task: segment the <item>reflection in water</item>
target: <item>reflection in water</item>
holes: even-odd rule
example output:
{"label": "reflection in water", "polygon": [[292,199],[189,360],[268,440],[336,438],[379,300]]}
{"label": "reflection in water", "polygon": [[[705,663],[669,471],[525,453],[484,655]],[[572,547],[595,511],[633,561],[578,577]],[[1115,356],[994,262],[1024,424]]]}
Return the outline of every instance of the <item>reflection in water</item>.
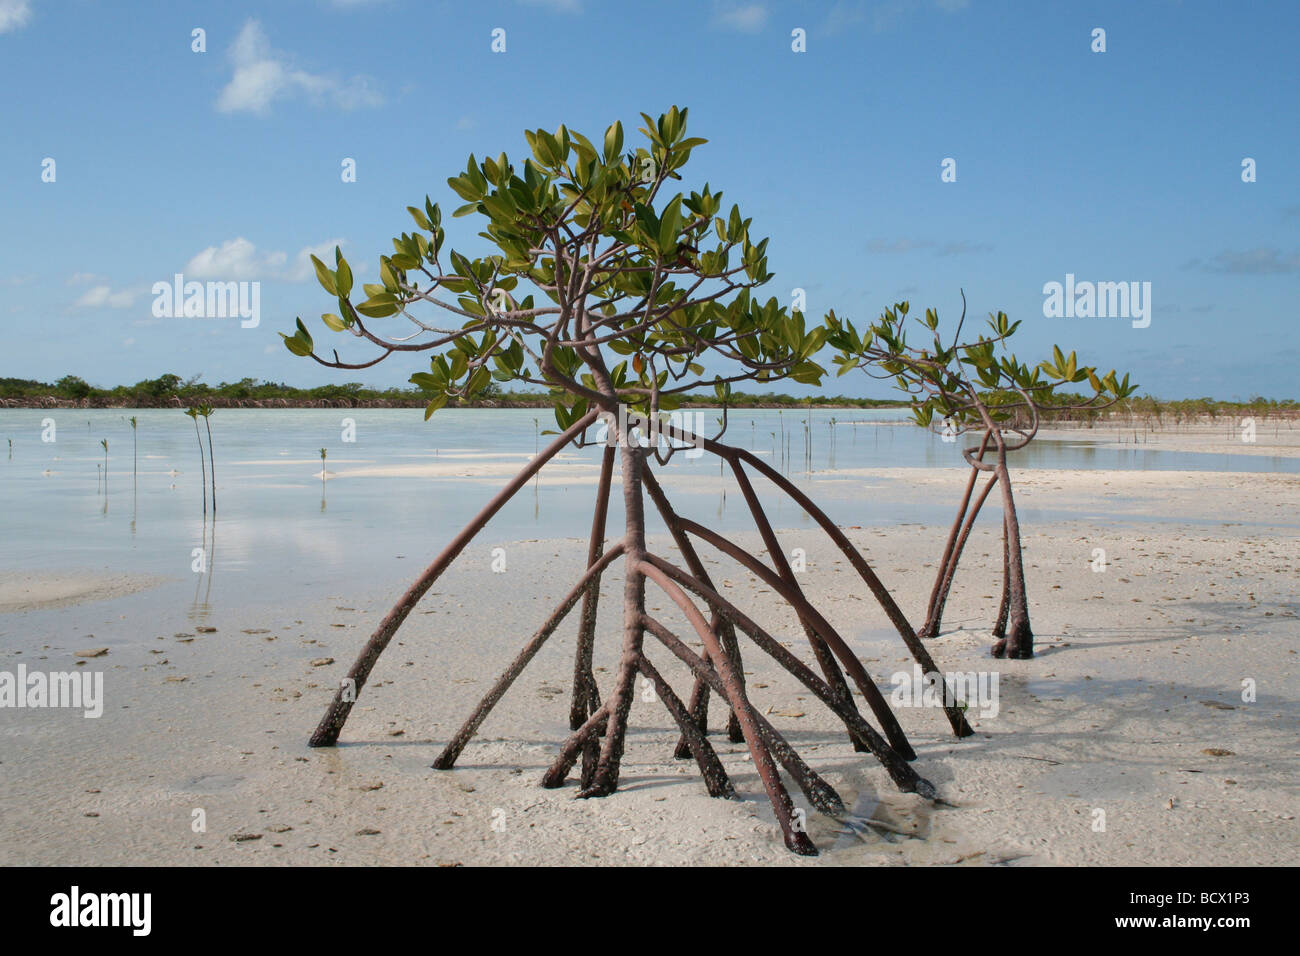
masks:
{"label": "reflection in water", "polygon": [[[431,556],[519,469],[530,431],[539,451],[540,421],[532,409],[442,410],[435,432],[423,423],[421,409],[353,409],[367,436],[333,486],[306,481],[323,445],[338,435],[334,410],[230,410],[223,456],[223,581],[232,602],[277,601],[344,582],[351,588],[389,582],[408,573],[394,555]],[[111,509],[99,434],[112,444],[128,437],[119,410],[94,411],[90,430],[59,430],[57,443],[28,443],[0,461],[0,529],[5,567],[99,569],[180,577],[180,603],[191,600],[183,575],[176,575],[178,542],[191,540],[195,484],[201,484],[183,419],[166,410],[139,410],[139,463],[133,474],[131,508]],[[917,499],[888,469],[926,466],[950,469],[958,487],[966,471],[959,446],[907,423],[904,412],[837,410],[834,418],[811,415],[812,429],[830,429],[812,449],[813,470],[791,466],[789,430],[776,410],[755,409],[733,414],[728,441],[745,446],[744,416],[749,418],[749,449],[826,506],[831,518],[845,525],[890,525],[902,522],[951,522],[950,504]],[[1012,458],[1013,468],[1221,470],[1300,473],[1300,458],[1186,453],[1161,450],[1159,441],[1117,444],[1112,430],[1103,444],[1084,434],[1057,441],[1041,438]],[[582,535],[591,525],[591,500],[602,448],[576,449],[548,468],[547,506],[542,509],[539,478],[531,502],[522,493],[493,520],[490,534],[504,540]],[[753,527],[743,499],[730,508],[726,492],[735,487],[725,463],[707,454],[696,459],[678,453],[664,471],[678,510],[712,518],[724,534]],[[810,527],[804,511],[761,481],[755,488],[777,529]],[[0,437],[38,434],[50,410],[0,410]],[[193,597],[195,613],[208,613],[206,594],[224,600],[212,584],[215,527],[204,523],[205,565]],[[881,469],[865,494],[851,471]],[[611,536],[621,531],[620,508],[611,509]],[[664,530],[653,511],[646,516],[653,534]],[[305,505],[320,492],[315,516]],[[128,547],[123,548],[122,524],[129,527]]]}
{"label": "reflection in water", "polygon": [[[188,616],[191,622],[198,624],[206,623],[212,614],[211,593],[215,567],[215,535],[216,519],[214,514],[209,533],[209,524],[205,513],[202,524],[202,545],[192,557],[191,571],[199,575],[196,581],[194,600]],[[203,592],[202,602],[199,598],[200,588]]]}

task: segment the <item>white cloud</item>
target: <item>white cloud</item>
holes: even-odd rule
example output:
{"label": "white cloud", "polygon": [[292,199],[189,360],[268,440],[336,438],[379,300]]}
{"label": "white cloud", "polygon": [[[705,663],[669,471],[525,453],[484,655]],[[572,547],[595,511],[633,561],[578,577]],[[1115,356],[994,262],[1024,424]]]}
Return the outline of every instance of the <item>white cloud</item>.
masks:
{"label": "white cloud", "polygon": [[95,282],[107,281],[105,277],[89,272],[76,272],[65,281],[68,286],[79,285]]}
{"label": "white cloud", "polygon": [[274,101],[302,95],[315,105],[331,105],[344,110],[380,106],[384,100],[370,78],[358,75],[344,82],[331,76],[294,69],[285,55],[273,50],[258,20],[248,19],[231,46],[228,55],[235,68],[232,77],[217,99],[216,108],[220,113],[247,112],[265,115]]}
{"label": "white cloud", "polygon": [[534,6],[544,6],[557,12],[568,13],[579,13],[583,10],[580,0],[521,0],[525,5]]}
{"label": "white cloud", "polygon": [[36,276],[33,274],[21,274],[0,279],[0,286],[18,286],[26,284],[35,280]]}
{"label": "white cloud", "polygon": [[956,13],[968,8],[970,0],[878,0],[872,4],[864,0],[838,0],[827,14],[823,26],[825,32],[833,35],[860,24],[870,21],[875,32],[884,32],[896,26],[907,16],[918,10],[924,9],[929,3],[945,13]]}
{"label": "white cloud", "polygon": [[768,15],[767,7],[758,3],[740,5],[730,4],[721,7],[715,4],[714,25],[724,28],[746,33],[757,33],[765,26]]}
{"label": "white cloud", "polygon": [[911,252],[919,249],[932,247],[934,243],[929,240],[915,240],[907,238],[900,238],[894,240],[872,239],[867,242],[867,252],[874,254],[903,253]]}
{"label": "white cloud", "polygon": [[132,290],[119,290],[114,292],[109,285],[100,284],[88,289],[74,304],[74,308],[98,308],[102,307],[119,308],[126,308],[133,304],[137,296],[137,292]]}
{"label": "white cloud", "polygon": [[1282,274],[1300,272],[1300,252],[1286,253],[1275,247],[1260,247],[1243,251],[1228,250],[1220,253],[1210,260],[1193,259],[1183,266],[1208,272],[1261,275],[1266,274]]}
{"label": "white cloud", "polygon": [[269,273],[283,267],[287,257],[284,252],[258,253],[254,244],[242,236],[224,242],[219,246],[210,246],[195,255],[185,266],[183,271],[187,279],[201,280],[218,279],[227,281],[266,278]]}
{"label": "white cloud", "polygon": [[[336,246],[340,247],[344,244],[344,240],[340,238],[328,240],[317,245],[305,247],[296,254],[292,266],[282,277],[285,281],[298,282],[306,281],[314,275],[314,268],[310,260],[310,255],[314,255],[328,264],[333,264],[333,252]],[[353,272],[359,274],[355,267]]]}
{"label": "white cloud", "polygon": [[990,252],[995,248],[990,243],[960,240],[945,243],[937,253],[941,256],[950,256],[970,254],[980,254]]}
{"label": "white cloud", "polygon": [[259,252],[253,243],[242,237],[224,241],[220,246],[210,246],[195,255],[183,269],[186,280],[276,280],[294,282],[304,282],[315,273],[308,256],[313,254],[325,261],[329,261],[334,248],[345,244],[343,239],[333,239],[300,249],[288,267],[289,257],[284,251]]}
{"label": "white cloud", "polygon": [[17,30],[26,25],[31,18],[31,9],[29,0],[0,0],[0,34]]}

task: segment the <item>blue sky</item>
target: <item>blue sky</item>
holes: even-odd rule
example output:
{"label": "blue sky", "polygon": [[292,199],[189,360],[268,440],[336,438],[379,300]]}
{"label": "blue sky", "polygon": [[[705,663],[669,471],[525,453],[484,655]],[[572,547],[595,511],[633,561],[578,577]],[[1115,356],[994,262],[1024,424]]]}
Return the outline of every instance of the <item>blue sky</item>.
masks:
{"label": "blue sky", "polygon": [[[100,2],[96,0],[0,0],[0,321],[5,329],[0,375],[49,380],[72,373],[104,386],[172,373],[216,383],[250,376],[299,384],[347,380],[400,385],[425,363],[392,359],[366,372],[334,372],[288,354],[279,340],[298,314],[324,338],[318,315],[332,308],[306,267],[306,253],[341,246],[365,279],[427,193],[449,210],[461,203],[445,184],[470,154],[523,153],[523,128],[569,126],[596,138],[616,118],[633,132],[641,113],[689,105],[691,133],[710,140],[692,156],[687,186],[707,181],[740,204],[769,245],[772,296],[805,288],[809,313],[836,312],[866,322],[899,298],[955,321],[963,286],[975,317],[1000,309],[1023,322],[1015,350],[1036,359],[1058,343],[1104,369],[1118,366],[1158,397],[1298,397],[1300,266],[1296,41],[1300,4],[1180,2],[1047,3],[946,0],[622,3],[575,0],[458,4],[409,0],[279,0],[270,3]],[[231,319],[154,318],[151,287],[179,271],[189,279],[260,280],[261,323],[253,329]],[[1070,274],[1078,281],[1151,282],[1151,325],[1137,329],[1125,318],[1045,318],[1043,285]],[[827,382],[833,392],[885,397],[890,388],[856,374]],[[482,251],[470,218],[449,223],[452,245]],[[356,159],[356,183],[341,182],[343,158]],[[491,52],[491,31],[506,30],[506,52]],[[791,50],[793,29],[806,30],[806,53]],[[956,182],[940,181],[944,159],[956,160]],[[191,51],[193,29],[205,30],[206,53]],[[1256,182],[1241,181],[1245,157],[1256,161]],[[1105,29],[1106,52],[1092,51],[1094,28]],[[41,181],[46,158],[55,160],[55,181]]]}

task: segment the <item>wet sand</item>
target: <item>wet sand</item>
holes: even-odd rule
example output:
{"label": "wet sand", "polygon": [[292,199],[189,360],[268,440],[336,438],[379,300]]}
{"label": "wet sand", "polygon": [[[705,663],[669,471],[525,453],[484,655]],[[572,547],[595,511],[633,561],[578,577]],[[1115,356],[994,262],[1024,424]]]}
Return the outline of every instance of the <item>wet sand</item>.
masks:
{"label": "wet sand", "polygon": [[0,571],[0,613],[68,607],[86,602],[108,600],[158,586],[164,579],[136,574],[108,574],[80,571],[51,572]]}
{"label": "wet sand", "polygon": [[[337,588],[302,607],[250,606],[195,616],[168,584],[88,601],[46,582],[4,583],[5,600],[45,601],[0,614],[0,669],[103,670],[107,703],[97,721],[70,710],[0,710],[0,864],[710,864],[807,866],[921,864],[1260,864],[1297,862],[1300,591],[1300,476],[1274,474],[1033,471],[1015,475],[1038,656],[1028,661],[995,661],[987,654],[1000,581],[997,502],[972,536],[933,655],[943,670],[997,672],[1000,696],[997,717],[974,718],[977,736],[957,742],[938,709],[897,709],[918,754],[916,769],[940,788],[942,805],[897,792],[869,755],[855,754],[836,721],[804,690],[751,646],[744,658],[751,697],[854,811],[847,823],[808,812],[809,831],[823,855],[809,860],[786,852],[745,749],[716,733],[723,711],[713,707],[713,740],[740,794],[736,801],[709,799],[692,762],[671,759],[675,730],[661,703],[636,697],[619,791],[605,800],[575,800],[576,783],[548,792],[537,783],[565,737],[576,616],[567,621],[489,718],[451,773],[429,768],[449,736],[582,570],[587,543],[578,538],[508,544],[504,572],[492,572],[492,544],[473,544],[416,609],[371,676],[337,748],[310,750],[305,742],[357,651],[410,578],[363,593]],[[828,505],[917,624],[947,527],[854,528],[848,519],[854,494],[921,495],[955,503],[964,475],[955,469],[891,469],[847,476],[827,486]],[[807,552],[801,582],[884,688],[912,660],[848,564],[819,532],[801,527],[780,532],[783,549]],[[742,568],[720,559],[709,567],[724,592],[806,660],[812,659],[793,615]],[[619,626],[611,615],[597,632],[597,678],[606,688],[618,658]],[[656,645],[649,653],[682,696],[690,689],[684,670]],[[689,635],[677,609],[652,589],[650,605],[685,640]],[[621,606],[616,573],[601,588],[607,610]],[[101,659],[74,656],[91,645],[110,648]],[[1092,571],[1096,548],[1106,550],[1107,570]],[[675,559],[670,540],[656,536],[651,545]],[[1243,701],[1243,681],[1254,681],[1255,700]]]}

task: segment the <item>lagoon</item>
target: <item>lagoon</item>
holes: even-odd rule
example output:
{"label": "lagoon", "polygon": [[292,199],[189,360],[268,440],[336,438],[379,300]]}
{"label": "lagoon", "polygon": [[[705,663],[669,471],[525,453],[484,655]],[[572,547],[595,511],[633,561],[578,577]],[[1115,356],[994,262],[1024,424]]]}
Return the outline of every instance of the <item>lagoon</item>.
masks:
{"label": "lagoon", "polygon": [[[409,581],[496,491],[546,442],[555,425],[548,411],[529,409],[444,409],[425,424],[420,409],[219,409],[211,419],[216,458],[217,514],[203,516],[198,444],[192,422],[177,409],[0,410],[0,465],[0,571],[79,570],[158,575],[189,583],[197,606],[282,601],[313,593],[340,593]],[[750,449],[788,474],[843,525],[882,526],[916,523],[947,525],[966,473],[959,447],[913,425],[903,409],[733,409],[724,440]],[[587,533],[600,449],[567,449],[500,513],[466,556],[487,561],[493,547],[518,540],[582,537]],[[1062,439],[1040,438],[1012,461],[1023,469],[1300,472],[1300,458],[1161,450],[1142,443],[1118,443],[1115,429],[1080,430]],[[749,515],[712,455],[689,459],[683,451],[661,472],[677,507],[729,532],[749,527]],[[908,493],[906,471],[893,480],[877,473],[892,468],[952,468],[952,494],[929,498]],[[764,496],[776,527],[805,527],[808,519],[783,496]],[[138,458],[133,468],[130,415],[138,417]],[[326,448],[328,481],[321,481],[320,448]],[[1025,516],[1031,521],[1064,516],[1039,510]],[[106,482],[101,438],[110,442]],[[610,535],[619,533],[617,511],[610,516]],[[54,442],[41,441],[51,418]],[[714,425],[719,412],[705,410],[704,421]],[[981,521],[1000,517],[995,503]]]}

